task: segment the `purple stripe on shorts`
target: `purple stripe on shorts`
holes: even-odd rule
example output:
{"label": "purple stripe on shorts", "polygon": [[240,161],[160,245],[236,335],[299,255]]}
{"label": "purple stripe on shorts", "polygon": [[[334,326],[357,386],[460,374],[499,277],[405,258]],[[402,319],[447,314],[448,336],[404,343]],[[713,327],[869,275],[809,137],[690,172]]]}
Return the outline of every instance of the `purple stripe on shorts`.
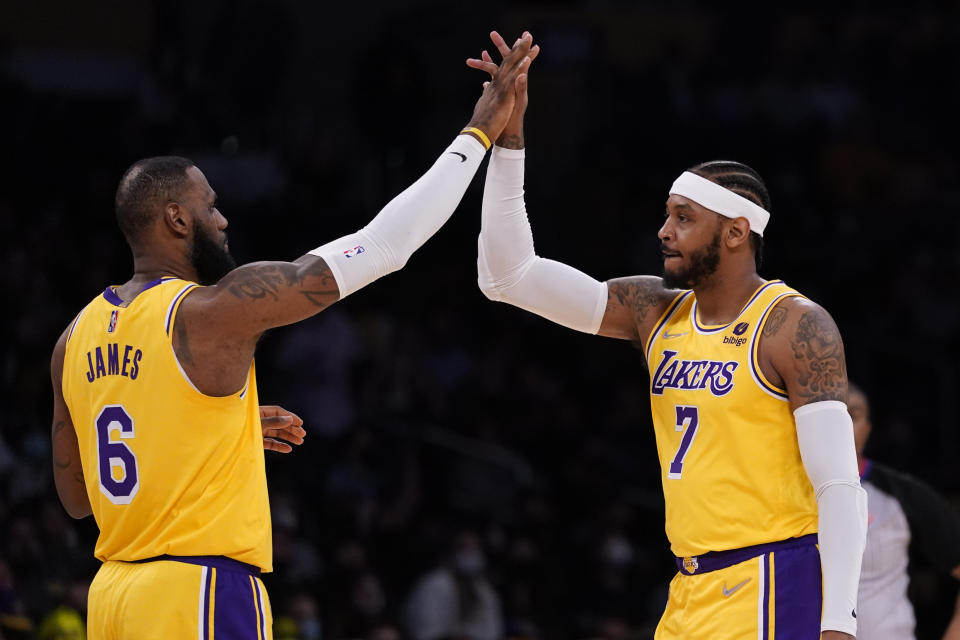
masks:
{"label": "purple stripe on shorts", "polygon": [[209,611],[210,597],[210,591],[213,572],[213,568],[207,568],[204,583],[204,588],[202,622],[202,636],[203,640],[209,640],[209,621],[210,615]]}
{"label": "purple stripe on shorts", "polygon": [[214,632],[215,638],[223,640],[258,640],[259,618],[255,596],[252,590],[250,575],[245,572],[218,570],[215,591],[214,622]]}
{"label": "purple stripe on shorts", "polygon": [[762,623],[763,627],[761,636],[763,640],[769,640],[769,619],[770,583],[770,554],[764,554],[761,559],[763,565],[764,583],[763,603],[762,604],[763,610]]}
{"label": "purple stripe on shorts", "polygon": [[810,545],[775,553],[774,559],[775,615],[776,640],[817,640],[820,636],[822,589],[819,551],[816,546]]}

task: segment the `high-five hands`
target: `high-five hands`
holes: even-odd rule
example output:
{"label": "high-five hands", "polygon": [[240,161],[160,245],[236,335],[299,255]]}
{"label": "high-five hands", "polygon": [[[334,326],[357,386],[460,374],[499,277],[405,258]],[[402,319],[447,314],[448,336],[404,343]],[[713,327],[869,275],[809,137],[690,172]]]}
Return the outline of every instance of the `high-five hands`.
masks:
{"label": "high-five hands", "polygon": [[[491,140],[497,140],[512,117],[517,98],[519,85],[526,86],[526,72],[530,63],[539,51],[539,47],[533,45],[531,33],[527,32],[509,48],[497,32],[492,32],[491,38],[504,58],[499,66],[493,63],[488,54],[485,60],[468,59],[467,64],[474,68],[480,68],[490,73],[492,78],[484,84],[483,92],[474,109],[473,116],[467,126],[479,129]],[[481,67],[474,63],[489,65]]]}
{"label": "high-five hands", "polygon": [[[518,75],[514,83],[515,94],[513,108],[510,118],[498,137],[494,138],[498,146],[517,149],[524,147],[523,134],[523,119],[528,102],[527,85],[529,64],[538,56],[540,49],[538,45],[532,45],[526,56],[528,60],[524,72]],[[494,81],[500,71],[501,67],[494,63],[489,53],[484,49],[480,59],[470,58],[466,61],[467,66],[487,72]],[[494,31],[490,34],[491,41],[503,58],[504,65],[513,51],[498,32]],[[532,35],[526,31],[522,35],[521,40],[529,38],[532,43]],[[487,81],[483,84],[485,93],[492,81]]]}

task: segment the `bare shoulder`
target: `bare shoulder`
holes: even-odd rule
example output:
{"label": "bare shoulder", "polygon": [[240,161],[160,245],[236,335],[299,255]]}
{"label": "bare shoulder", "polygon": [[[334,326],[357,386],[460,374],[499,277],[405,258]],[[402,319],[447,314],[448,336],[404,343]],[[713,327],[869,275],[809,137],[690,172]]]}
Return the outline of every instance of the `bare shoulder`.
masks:
{"label": "bare shoulder", "polygon": [[632,276],[608,280],[608,294],[607,305],[599,333],[604,336],[631,340],[644,339],[652,329],[655,322],[681,291],[665,288],[662,278],[654,276]]}
{"label": "bare shoulder", "polygon": [[846,401],[847,387],[847,375],[843,343],[838,327],[828,312],[821,306],[805,298],[791,297],[783,300],[772,310],[761,335],[761,350],[768,354],[772,365],[784,382],[793,408],[814,402],[829,400]]}

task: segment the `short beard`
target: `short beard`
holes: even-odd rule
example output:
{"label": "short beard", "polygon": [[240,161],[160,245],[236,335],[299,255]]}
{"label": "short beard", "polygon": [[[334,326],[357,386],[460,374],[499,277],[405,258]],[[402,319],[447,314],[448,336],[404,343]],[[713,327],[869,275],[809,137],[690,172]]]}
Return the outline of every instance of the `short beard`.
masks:
{"label": "short beard", "polygon": [[194,221],[194,228],[193,241],[190,249],[189,258],[196,272],[198,283],[202,285],[213,285],[236,267],[236,262],[229,252],[222,244],[218,244],[200,228],[198,224]]}
{"label": "short beard", "polygon": [[671,272],[664,268],[663,282],[665,287],[671,289],[691,289],[701,284],[718,269],[720,257],[720,247],[722,230],[718,229],[711,243],[701,249],[691,253],[689,257],[689,266],[679,271]]}

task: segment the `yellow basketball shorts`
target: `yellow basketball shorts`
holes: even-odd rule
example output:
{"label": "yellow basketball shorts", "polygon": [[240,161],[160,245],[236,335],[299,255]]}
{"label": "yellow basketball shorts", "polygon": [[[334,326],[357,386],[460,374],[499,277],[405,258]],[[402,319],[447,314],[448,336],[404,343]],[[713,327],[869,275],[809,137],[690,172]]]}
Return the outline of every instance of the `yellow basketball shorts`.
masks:
{"label": "yellow basketball shorts", "polygon": [[103,564],[94,579],[89,590],[87,636],[89,640],[164,640],[175,639],[220,640],[272,640],[272,615],[266,592],[257,568],[223,557],[180,557],[164,556],[150,561],[134,562],[109,561]]}
{"label": "yellow basketball shorts", "polygon": [[728,551],[712,552],[697,557],[676,559],[680,571],[670,583],[668,603],[655,633],[655,640],[819,640],[822,602],[822,581],[816,533],[799,538]]}

